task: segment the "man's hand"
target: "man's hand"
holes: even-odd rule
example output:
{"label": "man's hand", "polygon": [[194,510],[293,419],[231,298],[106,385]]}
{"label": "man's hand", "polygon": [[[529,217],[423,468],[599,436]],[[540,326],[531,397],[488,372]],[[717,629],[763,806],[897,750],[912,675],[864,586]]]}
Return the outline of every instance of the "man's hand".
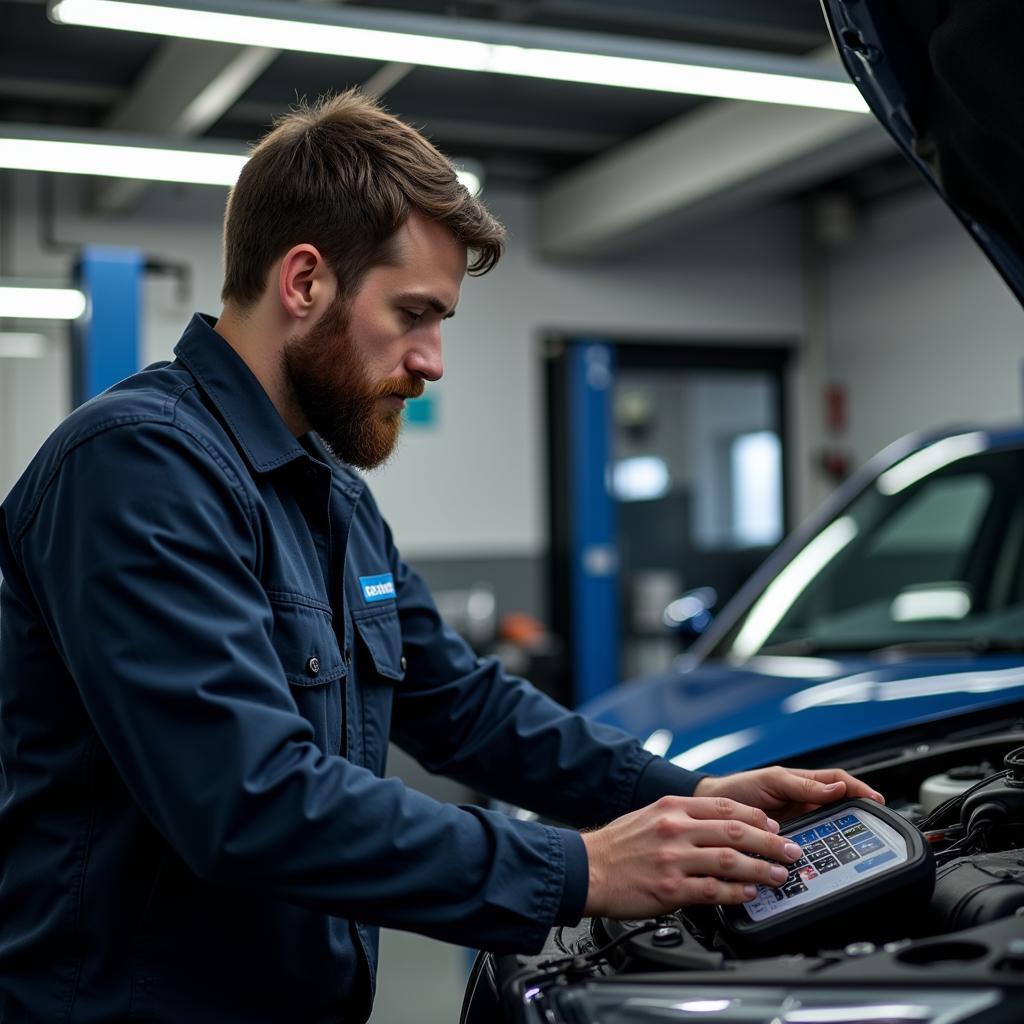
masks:
{"label": "man's hand", "polygon": [[774,767],[717,777],[708,777],[701,780],[696,787],[695,796],[704,797],[724,796],[774,814],[781,822],[845,797],[870,799],[884,804],[884,797],[842,769],[810,770]]}
{"label": "man's hand", "polygon": [[[586,915],[625,918],[654,916],[688,904],[737,904],[755,897],[757,883],[778,886],[788,877],[786,865],[800,858],[800,847],[776,835],[779,825],[763,811],[724,797],[710,798],[665,796],[648,807],[624,815],[603,828],[583,835],[589,862],[589,888],[585,911]],[[746,854],[757,854],[769,860],[756,859]]]}

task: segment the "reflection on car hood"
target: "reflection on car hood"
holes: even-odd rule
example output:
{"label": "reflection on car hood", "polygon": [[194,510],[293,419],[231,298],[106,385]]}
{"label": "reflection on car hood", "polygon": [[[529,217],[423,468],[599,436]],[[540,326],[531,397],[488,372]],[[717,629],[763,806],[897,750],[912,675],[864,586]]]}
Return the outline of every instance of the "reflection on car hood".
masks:
{"label": "reflection on car hood", "polygon": [[821,0],[842,60],[877,118],[970,231],[1017,295],[1024,302],[1024,149],[1024,76],[1020,71],[1019,41],[1024,33],[1024,6],[1017,0],[990,0],[953,3],[943,0]]}
{"label": "reflection on car hood", "polygon": [[1002,655],[988,657],[918,658],[895,662],[864,656],[853,658],[756,657],[739,669],[708,661],[697,669],[625,685],[585,706],[582,712],[599,721],[621,727],[644,740],[648,748],[688,768],[722,773],[792,758],[822,748],[957,714],[1024,701],[1024,655]]}

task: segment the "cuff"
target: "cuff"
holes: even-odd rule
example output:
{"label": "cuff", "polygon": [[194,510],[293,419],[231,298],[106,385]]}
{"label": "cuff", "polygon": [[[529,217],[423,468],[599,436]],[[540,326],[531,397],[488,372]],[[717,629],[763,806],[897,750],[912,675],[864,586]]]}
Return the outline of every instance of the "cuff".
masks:
{"label": "cuff", "polygon": [[554,921],[554,925],[575,925],[582,918],[589,888],[589,863],[583,839],[576,831],[558,828],[554,829],[562,839],[564,852],[564,882],[561,902]]}
{"label": "cuff", "polygon": [[635,787],[633,797],[633,809],[644,807],[667,795],[691,796],[700,780],[708,776],[708,773],[691,771],[680,767],[661,757],[653,757],[642,770]]}

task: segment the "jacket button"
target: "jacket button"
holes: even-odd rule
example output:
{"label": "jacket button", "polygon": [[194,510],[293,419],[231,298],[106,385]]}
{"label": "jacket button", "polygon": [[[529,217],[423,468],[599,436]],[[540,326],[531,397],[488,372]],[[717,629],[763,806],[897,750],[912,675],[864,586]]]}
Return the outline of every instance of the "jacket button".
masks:
{"label": "jacket button", "polygon": [[306,670],[309,675],[314,676],[319,674],[321,666],[318,658],[314,656],[308,659],[306,663]]}
{"label": "jacket button", "polygon": [[400,667],[402,672],[405,672],[407,668],[407,658],[403,655],[400,660]]}

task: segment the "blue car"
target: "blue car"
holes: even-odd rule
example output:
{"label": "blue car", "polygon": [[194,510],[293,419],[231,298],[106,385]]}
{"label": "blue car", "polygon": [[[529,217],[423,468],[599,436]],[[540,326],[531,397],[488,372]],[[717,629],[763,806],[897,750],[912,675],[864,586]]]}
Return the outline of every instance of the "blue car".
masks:
{"label": "blue car", "polygon": [[598,720],[619,726],[643,738],[649,748],[688,768],[722,773],[773,762],[819,762],[818,753],[900,730],[921,740],[965,723],[1014,719],[1024,708],[1024,428],[997,432],[961,429],[937,436],[907,438],[889,447],[851,478],[806,526],[787,540],[733,599],[671,673],[630,683],[588,704],[583,710]]}
{"label": "blue car", "polygon": [[[846,767],[887,797],[888,810],[855,802],[783,826],[804,853],[779,890],[764,890],[741,911],[689,907],[649,921],[584,920],[578,927],[555,929],[539,957],[479,957],[467,991],[462,1024],[650,1024],[699,1020],[708,1024],[1020,1024],[1024,1019],[1024,429],[959,429],[895,443],[844,485],[814,519],[784,543],[667,675],[630,683],[584,707],[587,714],[640,735],[648,747],[688,767],[725,772],[772,763]],[[839,55],[874,113],[982,247],[1016,296],[1024,302],[1024,74],[1020,53],[1024,14],[1020,0],[821,0]],[[700,601],[692,594],[689,613],[700,615]]]}

